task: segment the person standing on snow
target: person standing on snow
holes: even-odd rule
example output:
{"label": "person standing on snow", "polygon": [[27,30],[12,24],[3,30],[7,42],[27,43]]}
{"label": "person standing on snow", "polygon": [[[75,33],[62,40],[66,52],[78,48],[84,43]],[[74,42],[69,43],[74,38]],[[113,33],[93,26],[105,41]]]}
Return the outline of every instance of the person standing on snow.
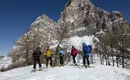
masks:
{"label": "person standing on snow", "polygon": [[37,61],[39,65],[39,71],[41,71],[42,70],[41,65],[40,59],[41,53],[42,55],[41,48],[39,46],[33,53],[33,57],[34,63],[33,68],[35,72],[36,70],[36,65]]}
{"label": "person standing on snow", "polygon": [[52,66],[52,52],[50,48],[49,50],[49,45],[45,53],[44,54],[45,58],[46,56],[46,68],[48,68],[48,63],[50,59],[50,66]]}
{"label": "person standing on snow", "polygon": [[77,65],[76,62],[76,60],[75,59],[78,53],[78,50],[73,46],[72,45],[71,54],[73,58],[73,62],[76,66]]}
{"label": "person standing on snow", "polygon": [[62,48],[59,52],[60,62],[60,66],[64,66],[64,56],[65,52]]}
{"label": "person standing on snow", "polygon": [[91,45],[87,45],[84,43],[82,43],[82,48],[84,53],[83,56],[83,63],[85,67],[87,67],[86,64],[86,58],[87,60],[87,64],[89,68],[90,66],[90,64],[89,57],[92,51],[92,46]]}

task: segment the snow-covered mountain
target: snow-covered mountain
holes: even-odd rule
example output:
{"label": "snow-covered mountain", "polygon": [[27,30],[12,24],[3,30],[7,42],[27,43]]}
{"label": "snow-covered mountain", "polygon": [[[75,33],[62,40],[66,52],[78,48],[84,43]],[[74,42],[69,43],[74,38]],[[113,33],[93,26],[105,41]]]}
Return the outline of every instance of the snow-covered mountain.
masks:
{"label": "snow-covered mountain", "polygon": [[[128,35],[130,28],[129,23],[125,20],[120,12],[116,11],[111,12],[111,13],[95,6],[94,6],[90,0],[68,0],[63,11],[61,14],[59,19],[58,22],[56,22],[54,21],[44,14],[44,15],[38,17],[30,26],[30,30],[28,31],[16,41],[16,43],[13,48],[11,52],[9,54],[13,59],[14,63],[16,61],[22,62],[27,60],[31,60],[32,53],[36,48],[40,46],[41,47],[43,52],[47,46],[53,46],[58,44],[62,38],[66,41],[66,46],[71,46],[73,45],[77,47],[78,48],[80,48],[81,42],[83,42],[77,39],[80,39],[78,38],[84,39],[84,36],[88,36],[89,35],[93,36],[94,34],[99,40],[103,39],[100,37],[104,36],[103,37],[109,36],[108,33],[119,35],[119,37],[122,32]],[[108,43],[107,39],[101,42],[104,44],[108,46],[109,45],[105,44],[105,41]],[[78,41],[76,41],[79,45],[78,46],[74,43],[76,38]],[[120,39],[116,38],[115,41],[116,41]],[[70,40],[68,43],[67,40]],[[92,45],[96,45],[98,44],[94,44]],[[92,38],[91,41],[89,42],[92,42]],[[78,36],[76,37],[73,36]]]}
{"label": "snow-covered mountain", "polygon": [[18,43],[26,42],[22,40],[24,39],[22,38],[25,38],[27,42],[27,36],[29,40],[36,42],[37,39],[39,42],[38,46],[39,45],[42,46],[43,44],[44,43],[51,44],[51,42],[54,44],[52,41],[52,40],[56,40],[57,36],[56,32],[57,30],[58,27],[59,29],[59,25],[54,21],[44,14],[45,15],[40,16],[31,24],[30,31],[25,33],[24,36],[23,36],[20,38],[19,39],[16,43],[16,44],[13,49],[16,49],[18,47],[17,44]]}
{"label": "snow-covered mountain", "polygon": [[39,71],[35,73],[31,73],[32,67],[34,66],[22,67],[24,68],[19,68],[12,70],[6,72],[0,73],[0,80],[130,80],[130,70],[119,68],[107,66],[96,65],[92,65],[93,67],[85,69],[87,68],[85,68],[79,67],[67,65],[67,66],[62,67],[58,67],[45,69],[44,70],[39,72]]}
{"label": "snow-covered mountain", "polygon": [[44,14],[45,15],[40,16],[31,24],[30,28],[31,29],[27,32],[17,40],[12,50],[9,54],[11,57],[15,57],[13,56],[16,55],[18,57],[16,61],[25,61],[24,57],[25,58],[26,58],[25,54],[28,54],[28,57],[31,57],[32,56],[32,52],[38,47],[40,47],[38,46],[42,47],[42,51],[45,50],[43,49],[49,45],[53,45],[56,44],[57,41],[59,36],[58,35],[57,33],[59,29],[59,25],[51,19]]}

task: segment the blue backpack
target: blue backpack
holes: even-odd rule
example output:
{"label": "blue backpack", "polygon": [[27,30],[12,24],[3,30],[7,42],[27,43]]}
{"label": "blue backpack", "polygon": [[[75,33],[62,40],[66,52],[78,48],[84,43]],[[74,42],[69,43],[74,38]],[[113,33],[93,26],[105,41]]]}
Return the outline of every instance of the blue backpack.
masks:
{"label": "blue backpack", "polygon": [[87,45],[83,47],[85,48],[84,49],[85,53],[91,53],[92,47],[91,45]]}

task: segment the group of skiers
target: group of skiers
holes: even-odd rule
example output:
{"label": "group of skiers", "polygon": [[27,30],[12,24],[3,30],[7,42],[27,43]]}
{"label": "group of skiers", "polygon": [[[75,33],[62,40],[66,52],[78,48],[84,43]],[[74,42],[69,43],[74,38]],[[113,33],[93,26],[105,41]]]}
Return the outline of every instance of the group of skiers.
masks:
{"label": "group of skiers", "polygon": [[[91,45],[87,45],[84,43],[82,43],[83,57],[83,64],[86,68],[88,66],[89,68],[90,64],[89,58],[91,51],[92,53],[92,46]],[[39,47],[33,52],[33,56],[34,64],[33,68],[36,72],[36,64],[38,61],[39,67],[40,72],[42,69],[41,63],[40,60],[41,53],[42,55],[41,48]],[[43,54],[45,56],[46,60],[46,68],[48,68],[48,64],[50,60],[50,66],[52,66],[52,52],[50,48],[49,49],[49,45],[46,50]],[[77,55],[79,52],[74,46],[72,46],[71,53],[71,55],[73,59],[73,63],[76,65],[77,65],[76,60],[77,59],[75,59]],[[65,52],[64,49],[61,49],[58,53],[60,60],[60,66],[64,66],[64,56]],[[87,61],[87,66],[86,63],[86,59]]]}

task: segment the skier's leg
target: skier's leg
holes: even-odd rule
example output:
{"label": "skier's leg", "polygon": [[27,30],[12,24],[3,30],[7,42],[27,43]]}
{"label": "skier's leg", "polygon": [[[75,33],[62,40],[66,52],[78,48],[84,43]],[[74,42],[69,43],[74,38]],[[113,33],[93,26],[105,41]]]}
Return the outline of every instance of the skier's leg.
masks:
{"label": "skier's leg", "polygon": [[87,62],[88,66],[90,65],[89,56],[88,54],[87,58]]}
{"label": "skier's leg", "polygon": [[36,60],[38,61],[39,67],[40,68],[41,68],[41,64],[40,59]]}
{"label": "skier's leg", "polygon": [[37,61],[39,65],[39,71],[42,71],[41,65],[40,58],[38,58]]}
{"label": "skier's leg", "polygon": [[60,55],[60,66],[62,63],[61,62],[62,58]]}
{"label": "skier's leg", "polygon": [[60,66],[63,66],[64,63],[63,56],[60,56]]}
{"label": "skier's leg", "polygon": [[76,59],[75,61],[76,55],[74,55],[73,58],[73,63],[76,64]]}
{"label": "skier's leg", "polygon": [[83,56],[83,65],[86,65],[86,56]]}
{"label": "skier's leg", "polygon": [[62,67],[64,64],[64,56],[62,56]]}
{"label": "skier's leg", "polygon": [[48,57],[46,57],[46,66],[48,69],[48,61],[49,61]]}
{"label": "skier's leg", "polygon": [[60,56],[60,66],[62,63],[62,56]]}
{"label": "skier's leg", "polygon": [[35,71],[36,67],[36,60],[34,58],[34,63],[33,68]]}
{"label": "skier's leg", "polygon": [[52,66],[52,57],[49,57],[50,61],[50,65]]}
{"label": "skier's leg", "polygon": [[71,56],[73,57],[73,62],[75,65],[75,56]]}
{"label": "skier's leg", "polygon": [[76,59],[75,59],[77,55],[74,56],[75,63],[76,65]]}

